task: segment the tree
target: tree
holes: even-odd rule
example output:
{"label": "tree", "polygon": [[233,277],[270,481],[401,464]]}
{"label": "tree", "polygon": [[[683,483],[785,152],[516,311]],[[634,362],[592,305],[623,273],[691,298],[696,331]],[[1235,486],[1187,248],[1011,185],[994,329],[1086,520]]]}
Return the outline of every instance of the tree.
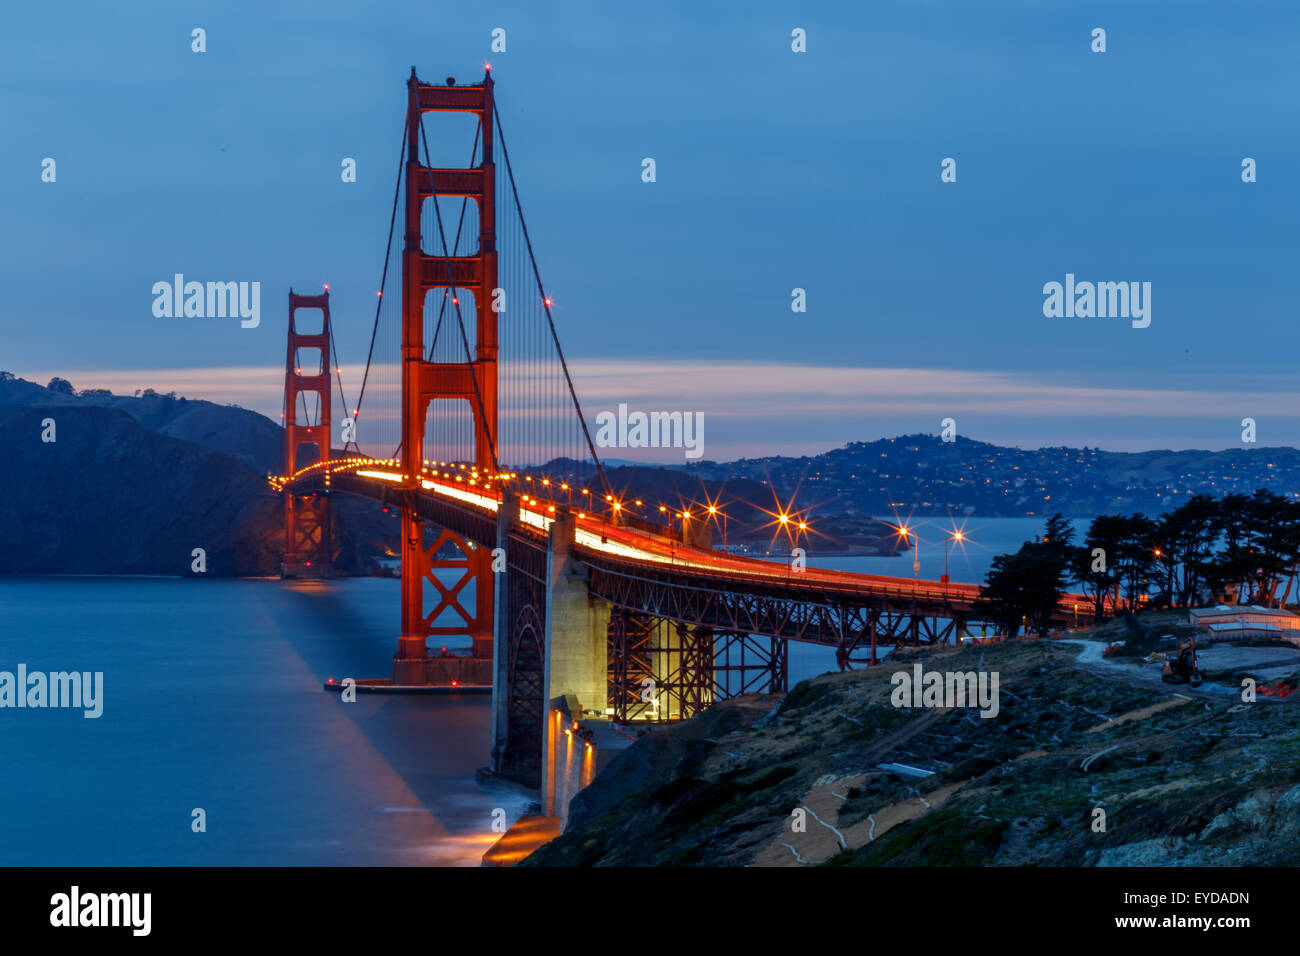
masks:
{"label": "tree", "polygon": [[75,395],[75,390],[70,382],[65,379],[58,377],[54,377],[49,382],[46,387],[50,391],[71,395]]}
{"label": "tree", "polygon": [[1073,527],[1062,513],[1058,512],[1047,519],[1042,540],[1052,550],[1058,554],[1064,564],[1069,564],[1071,559],[1072,543],[1075,532]]}
{"label": "tree", "polygon": [[1225,591],[1231,586],[1238,586],[1240,595],[1248,597],[1248,582],[1253,575],[1255,560],[1251,550],[1249,524],[1250,498],[1242,494],[1233,493],[1224,496],[1220,501],[1220,506],[1214,522],[1215,539],[1221,544],[1206,570],[1206,582],[1217,593]]}
{"label": "tree", "polygon": [[1042,540],[1024,543],[1015,555],[1002,555],[994,557],[975,607],[987,614],[1010,636],[1015,637],[1023,624],[1041,636],[1048,632],[1070,572],[1074,552],[1070,546],[1073,530],[1061,515],[1057,514],[1048,520]]}
{"label": "tree", "polygon": [[1093,599],[1094,615],[1099,619],[1104,617],[1107,603],[1113,607],[1118,600],[1123,578],[1120,558],[1121,546],[1127,530],[1127,518],[1114,515],[1100,515],[1093,519],[1085,536],[1085,544],[1075,551],[1073,562],[1074,578]]}
{"label": "tree", "polygon": [[1129,610],[1136,610],[1142,598],[1149,594],[1151,578],[1159,576],[1159,569],[1156,563],[1156,526],[1154,521],[1144,515],[1136,513],[1119,519],[1118,526],[1120,534],[1116,556],[1123,594]]}
{"label": "tree", "polygon": [[1244,553],[1239,548],[1240,559],[1237,568],[1246,572],[1243,579],[1250,602],[1274,607],[1278,600],[1278,592],[1282,579],[1293,575],[1300,549],[1300,509],[1285,497],[1262,488],[1244,501],[1244,522],[1245,530]]}
{"label": "tree", "polygon": [[1205,581],[1205,576],[1213,555],[1220,504],[1208,494],[1197,494],[1178,507],[1162,515],[1157,522],[1156,538],[1158,548],[1163,552],[1161,564],[1166,568],[1165,586],[1169,603],[1175,606],[1190,606],[1197,602]]}

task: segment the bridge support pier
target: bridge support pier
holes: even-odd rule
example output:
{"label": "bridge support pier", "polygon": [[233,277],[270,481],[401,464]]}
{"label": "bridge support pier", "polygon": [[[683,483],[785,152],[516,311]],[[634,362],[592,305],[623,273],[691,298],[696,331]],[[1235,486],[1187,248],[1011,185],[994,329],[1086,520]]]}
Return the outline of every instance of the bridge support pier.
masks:
{"label": "bridge support pier", "polygon": [[551,527],[548,547],[545,644],[545,696],[547,700],[566,695],[576,696],[582,711],[594,711],[603,717],[607,699],[608,655],[607,635],[611,612],[609,606],[588,597],[586,566],[573,559],[572,549],[576,524],[573,514],[566,508],[557,510],[557,517]]}
{"label": "bridge support pier", "polygon": [[603,719],[607,694],[607,636],[611,608],[589,597],[585,565],[575,560],[572,552],[576,522],[570,509],[560,508],[550,529],[546,578],[547,582],[543,696],[547,703],[542,755],[541,788],[543,814],[566,820],[569,800],[591,777],[595,757],[592,746],[575,734],[575,729],[588,711]]}
{"label": "bridge support pier", "polygon": [[[576,522],[568,508],[559,506],[549,532],[544,564],[538,553],[535,567],[530,567],[529,548],[510,536],[518,513],[519,499],[511,493],[498,511],[497,546],[507,551],[505,579],[496,587],[493,671],[494,679],[491,767],[494,773],[539,788],[546,816],[557,816],[556,780],[567,779],[568,771],[558,765],[580,751],[586,756],[585,742],[575,750],[573,726],[586,717],[605,717],[608,688],[608,632],[612,610],[605,602],[591,600],[587,584],[587,567],[572,554]],[[563,700],[564,720],[557,719],[557,700]],[[572,786],[560,794],[566,804]]]}

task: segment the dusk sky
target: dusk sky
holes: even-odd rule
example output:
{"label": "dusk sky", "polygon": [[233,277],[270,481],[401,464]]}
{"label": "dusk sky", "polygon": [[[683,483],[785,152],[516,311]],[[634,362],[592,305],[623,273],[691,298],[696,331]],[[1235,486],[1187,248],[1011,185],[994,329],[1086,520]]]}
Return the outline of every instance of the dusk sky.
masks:
{"label": "dusk sky", "polygon": [[[2,368],[43,383],[52,375],[128,393],[144,386],[279,413],[287,292],[331,287],[336,338],[347,382],[359,379],[374,313],[411,65],[428,81],[477,82],[491,61],[506,139],[559,331],[589,420],[618,404],[704,413],[708,458],[819,452],[851,441],[938,430],[948,416],[967,437],[1027,447],[1065,444],[1124,449],[1240,446],[1242,417],[1256,418],[1260,445],[1300,445],[1295,294],[1300,203],[1300,6],[1258,1],[1226,14],[1223,2],[995,2],[975,11],[963,0],[854,3],[603,3],[360,4],[317,0],[300,3],[29,4],[6,10],[0,36]],[[155,318],[151,286],[180,272],[195,280],[261,282],[261,325],[245,330],[237,319]],[[1127,318],[1045,317],[1043,285],[1076,280],[1151,283],[1151,325],[1134,329]],[[356,158],[358,182],[341,182],[342,158]],[[957,182],[940,182],[941,160],[956,159]],[[807,313],[791,312],[792,289],[806,289]],[[207,52],[191,52],[193,28],[206,29]],[[657,182],[642,182],[642,158],[655,158]],[[495,27],[506,30],[507,52],[490,52]],[[807,52],[791,51],[792,29],[806,30]],[[1256,160],[1258,182],[1242,182],[1244,158]],[[1091,52],[1095,27],[1106,29],[1106,53]],[[44,158],[57,161],[56,182],[41,181]]]}

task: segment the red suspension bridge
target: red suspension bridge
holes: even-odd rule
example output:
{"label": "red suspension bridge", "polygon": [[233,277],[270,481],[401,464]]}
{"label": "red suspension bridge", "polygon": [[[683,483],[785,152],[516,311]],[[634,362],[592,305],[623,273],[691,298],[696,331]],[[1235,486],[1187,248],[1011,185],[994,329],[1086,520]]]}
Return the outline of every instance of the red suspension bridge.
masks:
{"label": "red suspension bridge", "polygon": [[[286,502],[285,576],[330,575],[332,563],[331,495],[347,493],[378,500],[401,516],[401,622],[391,677],[360,683],[367,689],[491,686],[493,695],[492,771],[542,788],[548,812],[558,812],[593,771],[590,723],[688,719],[715,700],[741,693],[786,690],[790,640],[833,647],[841,667],[876,661],[876,645],[957,641],[978,621],[976,585],[865,575],[752,559],[714,550],[706,521],[678,529],[650,524],[630,513],[606,479],[564,360],[503,136],[490,72],[476,85],[424,84],[412,69],[385,261],[366,364],[355,404],[347,403],[330,317],[328,287],[319,295],[290,294],[285,396],[285,473],[271,480]],[[435,165],[425,121],[457,114],[473,121],[468,167]],[[366,389],[395,397],[394,435],[360,438]],[[403,212],[400,308],[384,323],[386,287],[399,205]],[[1083,598],[1067,595],[1057,610],[1061,622],[1076,620]],[[460,652],[430,654],[431,641],[466,645]],[[386,352],[401,355],[396,373],[381,360]],[[320,313],[310,331],[299,311]],[[345,416],[331,414],[336,390]],[[498,177],[498,145],[506,174]]]}

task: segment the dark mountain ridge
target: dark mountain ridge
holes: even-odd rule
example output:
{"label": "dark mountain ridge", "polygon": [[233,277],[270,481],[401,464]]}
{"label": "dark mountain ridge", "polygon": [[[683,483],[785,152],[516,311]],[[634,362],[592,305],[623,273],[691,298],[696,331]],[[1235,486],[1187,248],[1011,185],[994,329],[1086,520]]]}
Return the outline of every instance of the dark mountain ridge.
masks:
{"label": "dark mountain ridge", "polygon": [[[0,430],[5,450],[0,453],[0,574],[192,574],[195,548],[202,548],[208,576],[261,576],[278,574],[284,537],[282,501],[265,479],[280,468],[283,430],[265,417],[244,409],[145,391],[139,396],[115,396],[103,391],[75,393],[60,379],[45,387],[0,373]],[[335,500],[336,571],[345,574],[373,574],[381,571],[377,558],[396,550],[397,523],[374,502],[339,495]]]}

